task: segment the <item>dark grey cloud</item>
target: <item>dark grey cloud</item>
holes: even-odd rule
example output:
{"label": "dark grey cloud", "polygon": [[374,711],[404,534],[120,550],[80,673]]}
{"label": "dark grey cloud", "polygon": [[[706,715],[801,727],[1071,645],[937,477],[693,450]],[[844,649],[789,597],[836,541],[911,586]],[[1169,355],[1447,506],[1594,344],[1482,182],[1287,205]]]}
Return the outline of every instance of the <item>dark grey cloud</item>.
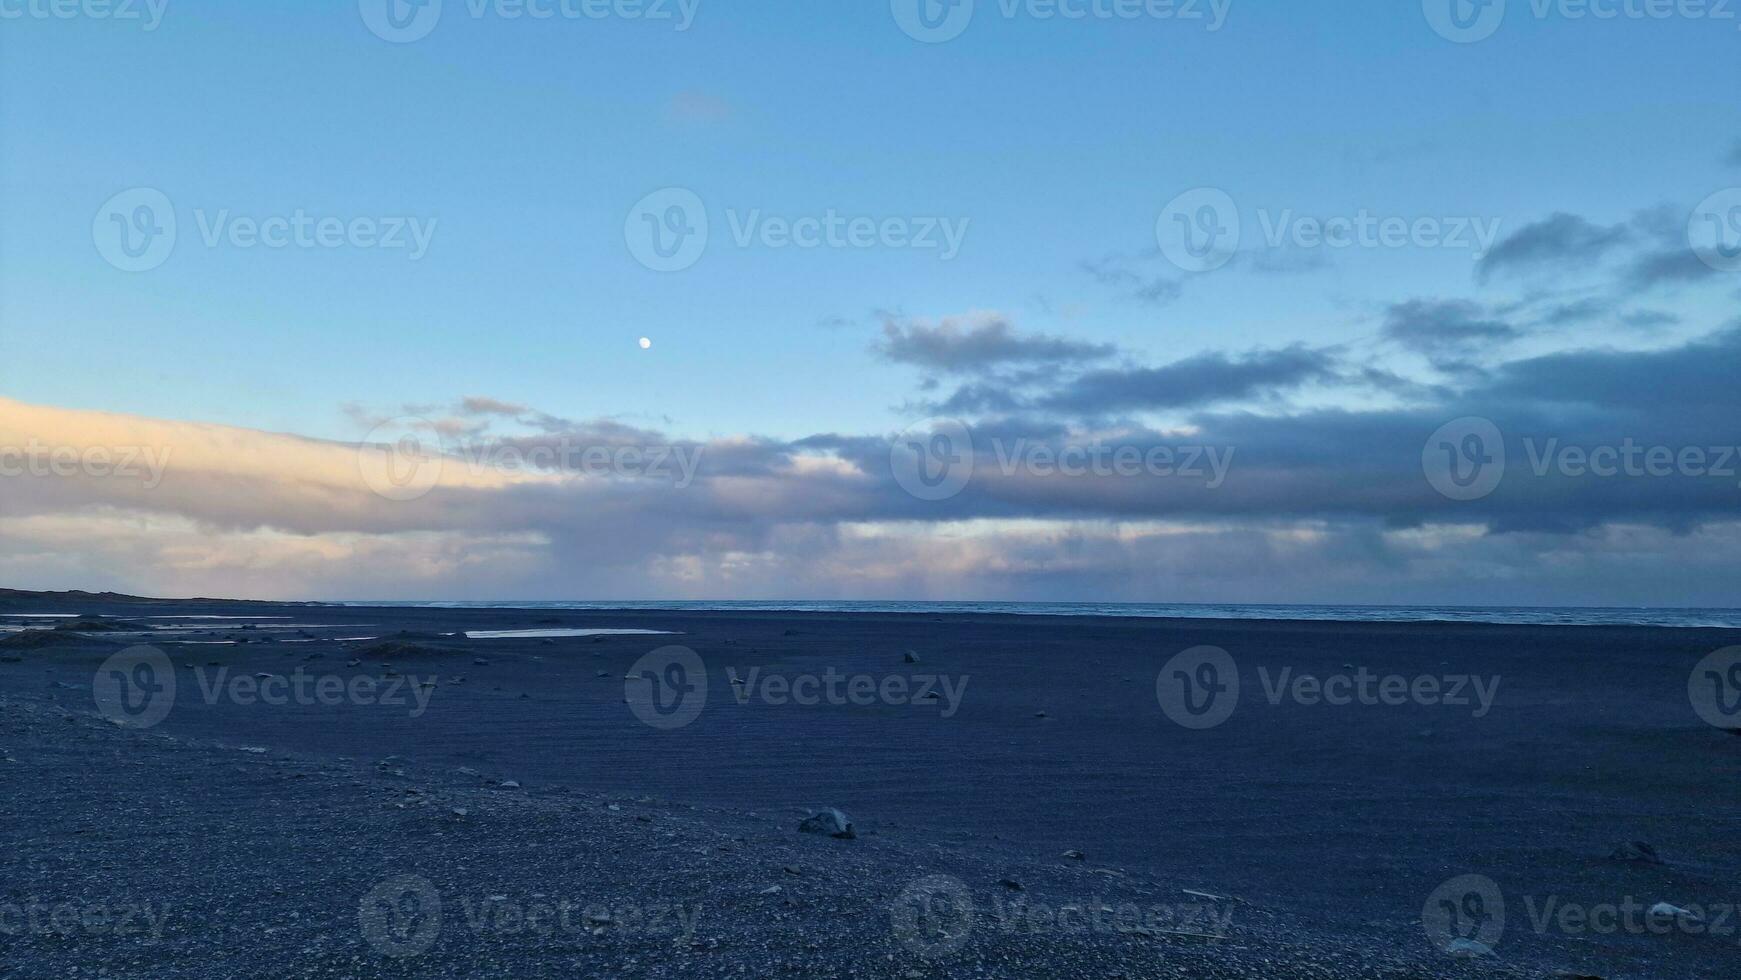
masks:
{"label": "dark grey cloud", "polygon": [[1685,242],[1681,244],[1651,251],[1637,257],[1630,265],[1626,275],[1626,283],[1635,289],[1642,291],[1665,285],[1684,285],[1706,281],[1718,275],[1718,271],[1702,260]]}
{"label": "dark grey cloud", "polygon": [[965,319],[948,317],[935,324],[909,320],[887,320],[883,326],[884,337],[875,349],[889,360],[954,374],[975,373],[1012,364],[1069,364],[1103,359],[1115,353],[1111,345],[1095,344],[1041,334],[1020,334],[1003,317],[988,315]]}
{"label": "dark grey cloud", "polygon": [[1543,220],[1525,226],[1496,245],[1477,265],[1477,277],[1484,282],[1501,273],[1525,273],[1545,269],[1563,269],[1598,261],[1630,239],[1633,231],[1625,224],[1610,226],[1598,225],[1578,215],[1558,212]]}
{"label": "dark grey cloud", "polygon": [[[1115,254],[1098,259],[1083,261],[1080,265],[1081,269],[1102,285],[1121,291],[1130,298],[1147,305],[1165,306],[1179,299],[1183,292],[1183,277],[1174,274],[1154,273],[1139,269],[1139,264],[1145,260]],[[1147,256],[1151,260],[1156,256]]]}
{"label": "dark grey cloud", "polygon": [[1463,358],[1517,339],[1523,335],[1521,330],[1493,316],[1476,303],[1463,300],[1433,300],[1418,299],[1392,305],[1386,312],[1382,333],[1384,338],[1409,350],[1442,360]]}
{"label": "dark grey cloud", "polygon": [[1340,378],[1338,357],[1330,351],[1295,345],[1282,349],[1259,351],[1241,355],[1210,352],[1159,367],[1126,367],[1090,371],[1075,378],[1059,390],[1039,399],[1038,404],[1048,409],[1086,415],[1143,410],[1188,408],[1276,395],[1316,382],[1333,382]]}

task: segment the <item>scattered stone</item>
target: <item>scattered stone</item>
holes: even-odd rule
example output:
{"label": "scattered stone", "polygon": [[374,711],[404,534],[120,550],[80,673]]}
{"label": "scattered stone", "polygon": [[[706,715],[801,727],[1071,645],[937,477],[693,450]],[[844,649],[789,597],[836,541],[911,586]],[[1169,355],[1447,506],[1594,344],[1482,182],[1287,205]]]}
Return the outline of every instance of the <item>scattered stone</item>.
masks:
{"label": "scattered stone", "polygon": [[922,662],[916,651],[906,650],[903,657],[903,662],[907,664],[918,664]]}
{"label": "scattered stone", "polygon": [[825,835],[839,839],[855,839],[857,835],[853,824],[849,817],[838,809],[828,808],[817,812],[800,823],[799,830],[803,833]]}
{"label": "scattered stone", "polygon": [[1025,890],[1023,885],[1020,882],[1010,878],[1004,878],[999,880],[998,884],[1011,891],[1021,892]]}
{"label": "scattered stone", "polygon": [[1466,958],[1492,957],[1495,955],[1493,950],[1485,944],[1464,938],[1459,938],[1451,941],[1446,948],[1446,952],[1453,957]]}
{"label": "scattered stone", "polygon": [[1651,918],[1661,920],[1677,920],[1692,924],[1698,924],[1704,921],[1703,917],[1689,910],[1664,902],[1658,902],[1649,909],[1648,913]]}
{"label": "scattered stone", "polygon": [[1079,850],[1072,849],[1064,852],[1062,856],[1066,859],[1080,861],[1085,860],[1085,854]]}
{"label": "scattered stone", "polygon": [[778,894],[783,891],[782,887],[778,885],[774,885],[762,890],[760,894],[765,896]]}
{"label": "scattered stone", "polygon": [[499,784],[501,789],[520,789],[521,785],[518,781],[512,780],[507,780]]}

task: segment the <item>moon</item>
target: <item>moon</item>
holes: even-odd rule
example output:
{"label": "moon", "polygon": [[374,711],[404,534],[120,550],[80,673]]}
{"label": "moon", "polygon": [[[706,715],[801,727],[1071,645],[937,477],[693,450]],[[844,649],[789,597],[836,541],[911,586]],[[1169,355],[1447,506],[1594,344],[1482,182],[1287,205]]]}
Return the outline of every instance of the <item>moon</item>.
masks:
{"label": "moon", "polygon": [[650,349],[652,345],[652,341],[646,337],[641,337],[638,342],[641,349],[645,350]]}

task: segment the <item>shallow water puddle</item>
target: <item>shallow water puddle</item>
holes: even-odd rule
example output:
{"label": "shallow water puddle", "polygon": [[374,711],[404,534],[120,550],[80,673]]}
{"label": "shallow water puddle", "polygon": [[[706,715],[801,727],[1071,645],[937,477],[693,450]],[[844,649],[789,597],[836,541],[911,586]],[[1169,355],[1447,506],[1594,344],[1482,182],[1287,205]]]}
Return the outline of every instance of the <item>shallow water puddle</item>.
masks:
{"label": "shallow water puddle", "polygon": [[668,631],[662,631],[638,629],[524,629],[520,630],[467,631],[464,635],[469,639],[530,638],[562,638],[619,635],[676,635]]}

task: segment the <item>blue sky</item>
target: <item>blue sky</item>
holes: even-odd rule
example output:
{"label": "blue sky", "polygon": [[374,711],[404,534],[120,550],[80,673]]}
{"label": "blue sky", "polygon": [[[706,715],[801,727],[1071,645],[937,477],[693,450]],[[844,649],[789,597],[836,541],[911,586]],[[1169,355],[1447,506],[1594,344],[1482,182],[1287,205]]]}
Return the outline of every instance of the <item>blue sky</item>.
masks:
{"label": "blue sky", "polygon": [[[1490,222],[1501,241],[1559,212],[1615,227],[1654,207],[1682,218],[1709,194],[1741,182],[1741,114],[1730,69],[1741,41],[1737,20],[1537,17],[1519,0],[1490,39],[1456,45],[1433,31],[1420,3],[1353,0],[1333,6],[1234,0],[1222,27],[1164,18],[1055,20],[979,0],[971,26],[948,43],[923,44],[902,33],[888,3],[699,3],[689,29],[635,17],[516,19],[449,0],[427,38],[392,44],[370,32],[356,2],[236,3],[170,0],[156,29],[115,19],[20,16],[0,24],[0,392],[23,403],[356,441],[376,418],[486,395],[562,419],[607,420],[690,440],[888,435],[932,413],[962,375],[887,352],[888,329],[935,329],[950,318],[1105,347],[1126,367],[1307,345],[1427,386],[1446,383],[1444,358],[1384,339],[1392,309],[1411,300],[1476,303],[1491,312],[1559,290],[1584,297],[1604,286],[1479,276],[1470,248],[1264,249],[1261,228],[1280,213]],[[1515,338],[1504,359],[1599,346],[1655,351],[1694,341],[1733,317],[1735,282],[1614,301],[1603,314]],[[825,214],[953,223],[965,230],[956,257],[913,248],[739,248],[730,225],[750,212],[792,218]],[[262,218],[302,211],[317,218],[414,220],[433,229],[426,256],[388,249],[206,246],[198,226],[218,214]],[[1156,220],[1178,194],[1205,186],[1227,192],[1245,226],[1239,261],[1200,275],[1170,267],[1157,249]],[[701,260],[678,272],[645,269],[625,242],[625,221],[647,193],[685,187],[703,200],[712,230]],[[93,241],[93,218],[114,195],[139,187],[163,192],[179,223],[174,253],[148,272],[115,269]],[[1315,384],[1223,406],[1265,412],[1397,406],[1398,390]],[[1197,405],[1134,408],[1122,422],[1183,426]],[[1024,383],[1062,382],[1066,367],[1030,362]],[[1645,331],[1618,318],[1642,309],[1665,317]]]}

